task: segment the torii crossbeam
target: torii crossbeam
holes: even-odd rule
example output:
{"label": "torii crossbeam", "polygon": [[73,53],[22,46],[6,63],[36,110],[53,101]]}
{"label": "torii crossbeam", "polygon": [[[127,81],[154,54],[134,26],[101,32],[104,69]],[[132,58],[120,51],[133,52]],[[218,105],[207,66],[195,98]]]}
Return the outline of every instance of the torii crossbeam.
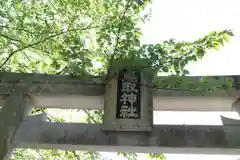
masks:
{"label": "torii crossbeam", "polygon": [[[120,120],[116,121],[116,125],[120,128],[113,130],[114,125],[106,127],[106,125],[100,124],[60,123],[51,123],[47,122],[40,116],[26,116],[31,107],[73,109],[106,109],[106,93],[110,98],[113,93],[110,89],[106,92],[106,83],[102,77],[93,77],[88,80],[70,76],[59,76],[40,74],[0,73],[0,77],[1,81],[0,86],[0,103],[3,107],[0,111],[0,160],[6,159],[10,156],[10,151],[15,147],[53,149],[53,148],[96,151],[115,151],[148,152],[189,153],[230,154],[234,154],[239,153],[240,143],[236,140],[236,136],[228,136],[228,132],[240,133],[237,125],[219,126],[159,125],[152,126],[149,119],[152,118],[150,113],[151,109],[142,108],[145,119],[141,120],[142,126],[136,126],[143,129],[140,133],[138,130],[126,131],[121,131],[121,127],[129,120]],[[235,88],[228,90],[218,89],[212,92],[203,93],[178,90],[167,90],[153,88],[145,90],[153,95],[153,111],[232,111],[232,105],[239,97],[239,91]],[[200,77],[184,77],[186,81],[199,82]],[[106,114],[105,119],[113,121],[115,123],[114,119]],[[129,121],[132,126],[139,121]],[[108,100],[111,105],[115,103],[113,98],[113,102]],[[150,98],[149,94],[145,93],[146,97]],[[113,86],[117,82],[111,82]],[[215,76],[208,78],[217,78]],[[160,79],[165,77],[157,77]],[[147,105],[151,106],[151,102]],[[141,105],[146,103],[141,102]],[[126,130],[131,130],[131,127]]]}

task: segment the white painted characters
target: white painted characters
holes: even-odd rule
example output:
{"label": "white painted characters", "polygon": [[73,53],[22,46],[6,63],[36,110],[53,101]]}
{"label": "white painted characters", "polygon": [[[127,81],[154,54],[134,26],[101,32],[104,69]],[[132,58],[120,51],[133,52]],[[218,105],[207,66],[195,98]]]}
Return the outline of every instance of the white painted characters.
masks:
{"label": "white painted characters", "polygon": [[123,105],[127,105],[127,102],[131,104],[132,107],[136,102],[137,100],[137,95],[132,92],[130,93],[123,93],[121,96],[121,97],[120,101],[123,102]]}
{"label": "white painted characters", "polygon": [[139,116],[138,115],[136,112],[136,107],[130,106],[131,107],[123,105],[122,107],[121,105],[120,113],[120,117],[124,118],[128,118],[135,117],[135,118]]}
{"label": "white painted characters", "polygon": [[133,92],[137,93],[138,91],[136,88],[136,86],[137,80],[133,79],[135,80],[122,80],[122,85],[121,92],[125,92],[130,93],[128,92]]}
{"label": "white painted characters", "polygon": [[136,110],[137,94],[140,92],[138,91],[140,90],[136,89],[137,81],[136,79],[131,79],[133,80],[122,80],[122,86],[121,91],[122,93],[120,99],[122,105],[120,107],[120,117],[125,118],[134,118],[138,117],[137,108]]}

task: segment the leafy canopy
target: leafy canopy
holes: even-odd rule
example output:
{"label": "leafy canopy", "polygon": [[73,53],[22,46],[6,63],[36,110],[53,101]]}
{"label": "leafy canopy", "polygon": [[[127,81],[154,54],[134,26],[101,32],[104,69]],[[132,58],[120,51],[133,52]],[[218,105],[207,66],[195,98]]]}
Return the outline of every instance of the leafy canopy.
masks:
{"label": "leafy canopy", "polygon": [[[139,27],[144,21],[147,16],[141,16],[139,15],[150,2],[149,0],[43,0],[39,1],[31,0],[2,0],[0,3],[0,67],[1,71],[21,72],[32,73],[65,74],[86,77],[92,75],[105,76],[110,72],[118,71],[123,68],[138,70],[148,70],[156,73],[168,73],[176,75],[184,75],[189,73],[185,68],[189,62],[196,61],[202,58],[209,50],[218,49],[228,41],[233,34],[231,30],[215,31],[211,32],[207,35],[192,42],[184,41],[178,41],[174,39],[159,42],[158,44],[141,44],[140,39],[142,33]],[[64,159],[73,159],[77,157],[81,157],[81,159],[101,159],[97,153],[65,151],[51,151],[35,150],[36,152],[47,155],[44,159],[55,159],[60,156]],[[88,115],[92,114],[93,119],[88,119],[88,122],[100,122],[102,115],[102,111],[86,111]],[[19,150],[14,154],[15,159],[27,157],[27,151]],[[164,88],[172,87],[171,81],[176,88],[176,77],[174,81],[162,80],[161,83],[167,86]],[[129,159],[137,159],[137,154],[118,153]],[[156,159],[164,159],[163,155],[151,154],[149,156]],[[38,111],[34,110],[35,114]],[[42,112],[43,110],[37,110]]]}

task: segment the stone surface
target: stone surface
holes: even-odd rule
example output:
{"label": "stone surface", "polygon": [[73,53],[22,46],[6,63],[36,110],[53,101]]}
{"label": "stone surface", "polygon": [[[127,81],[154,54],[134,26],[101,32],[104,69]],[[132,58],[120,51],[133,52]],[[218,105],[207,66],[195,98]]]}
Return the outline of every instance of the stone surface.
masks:
{"label": "stone surface", "polygon": [[11,155],[11,153],[14,147],[15,147],[12,142],[12,138],[14,135],[17,129],[24,118],[24,116],[28,114],[30,112],[31,108],[26,106],[25,100],[26,98],[24,91],[24,89],[20,88],[14,92],[8,97],[6,102],[0,112],[0,160],[8,160]]}
{"label": "stone surface", "polygon": [[[236,98],[232,97],[186,97],[188,96],[182,97],[169,97],[153,96],[153,107],[154,111],[232,111],[232,104]],[[41,95],[33,95],[27,99],[28,103],[32,103],[32,105],[36,107],[47,108],[71,109],[104,109],[104,96],[94,96],[72,95],[49,95],[43,94]],[[6,100],[7,96],[0,96],[0,107]]]}
{"label": "stone surface", "polygon": [[237,147],[239,147],[240,141],[240,120],[238,119],[233,119],[222,116],[221,115],[221,119],[223,124],[224,130],[226,134],[226,138],[228,141],[228,142]]}
{"label": "stone surface", "polygon": [[[117,151],[140,152],[179,152],[184,153],[188,151],[192,153],[217,153],[223,154],[225,151],[229,153],[240,153],[240,142],[232,143],[227,135],[229,130],[232,132],[240,130],[231,126],[227,126],[228,132],[225,126],[170,126],[164,125],[154,126],[152,132],[144,133],[130,132],[132,133],[114,132],[104,132],[101,125],[94,125],[70,123],[51,123],[43,122],[40,117],[24,118],[27,112],[25,108],[27,101],[32,101],[40,106],[51,107],[60,107],[79,108],[83,108],[76,105],[88,106],[91,108],[96,104],[99,106],[95,108],[103,108],[101,96],[105,94],[105,83],[103,79],[99,77],[92,77],[91,80],[84,80],[76,77],[68,76],[59,76],[35,74],[0,73],[0,77],[1,81],[0,86],[0,101],[6,102],[0,113],[0,160],[5,160],[10,154],[13,147],[55,149],[59,148],[64,149],[71,149],[95,151]],[[205,101],[211,101],[210,107],[222,105],[222,99],[226,98],[226,102],[230,102],[239,95],[236,90],[226,91],[222,90],[214,92],[209,92],[203,96],[202,93],[196,92],[154,89],[154,104],[161,104],[158,108],[164,106],[167,111],[166,105],[176,104],[176,109],[180,104],[176,101],[172,103],[172,97],[176,98],[180,101],[185,102],[181,106],[188,105],[186,108],[190,109],[192,104],[196,109],[206,106]],[[184,77],[189,80],[198,81],[200,77]],[[99,99],[93,103],[90,98],[93,98]],[[156,103],[156,97],[161,97],[158,103]],[[79,101],[72,101],[73,96]],[[83,103],[83,99],[85,99],[88,104]],[[83,98],[79,100],[79,95]],[[165,103],[161,103],[165,98]],[[196,99],[201,103],[196,103]],[[65,96],[65,100],[61,101]]]}
{"label": "stone surface", "polygon": [[104,130],[109,131],[150,131],[152,130],[153,122],[153,102],[152,89],[146,86],[150,84],[152,80],[148,78],[142,72],[140,75],[140,84],[142,84],[139,88],[140,95],[140,99],[139,106],[134,106],[137,107],[135,108],[140,107],[140,118],[136,119],[128,119],[124,118],[122,119],[118,119],[116,118],[117,110],[117,99],[118,81],[117,79],[113,79],[106,85],[104,101]]}
{"label": "stone surface", "polygon": [[[218,152],[224,153],[229,152],[229,154],[234,153],[240,148],[240,143],[236,144],[233,144],[227,140],[223,126],[196,126],[174,125],[154,125],[152,132],[104,132],[102,129],[103,125],[75,123],[52,123],[42,122],[37,125],[29,120],[22,123],[13,141],[20,147],[27,148],[43,148],[47,149],[54,148],[97,151],[111,151],[115,152],[124,150],[130,152],[160,152],[185,153],[184,149],[188,150],[192,153],[207,153],[209,154]],[[148,150],[152,149],[152,151]]]}
{"label": "stone surface", "polygon": [[[15,90],[15,85],[26,85],[29,89],[29,94],[37,95],[40,94],[65,94],[71,95],[78,94],[90,96],[96,96],[103,95],[104,93],[105,82],[103,77],[90,77],[89,79],[85,79],[78,77],[59,75],[34,74],[19,73],[0,73],[0,77],[1,81],[0,86],[0,95],[9,94]],[[194,92],[195,91],[179,90],[175,90],[157,89],[151,86],[147,86],[154,89],[153,95],[158,96],[204,96],[202,95],[209,96],[217,96],[228,97],[237,96],[238,94],[234,88],[229,90],[218,89],[213,92],[204,92],[204,94],[198,91]],[[190,82],[194,84],[200,82],[201,76],[195,77],[181,77],[181,82],[183,86]],[[227,77],[231,79],[231,77],[239,77],[237,76],[213,76],[207,78],[218,79]],[[166,77],[156,77],[155,81],[166,79]]]}
{"label": "stone surface", "polygon": [[[102,109],[104,101],[103,97],[105,92],[105,83],[102,77],[93,77],[88,80],[77,77],[60,75],[58,76],[54,75],[36,74],[8,73],[0,73],[0,105],[2,105],[10,94],[16,90],[16,86],[24,86],[28,88],[28,100],[32,102],[32,105],[47,108],[80,109],[78,108]],[[197,92],[177,90],[166,90],[153,88],[153,105],[155,111],[231,111],[231,104],[239,97],[239,92],[234,89],[225,91],[226,90],[217,90],[213,92],[202,93],[198,91]],[[184,77],[185,81],[199,82],[200,77]],[[163,79],[167,77],[158,77],[156,79]],[[209,77],[213,79],[217,77]]]}

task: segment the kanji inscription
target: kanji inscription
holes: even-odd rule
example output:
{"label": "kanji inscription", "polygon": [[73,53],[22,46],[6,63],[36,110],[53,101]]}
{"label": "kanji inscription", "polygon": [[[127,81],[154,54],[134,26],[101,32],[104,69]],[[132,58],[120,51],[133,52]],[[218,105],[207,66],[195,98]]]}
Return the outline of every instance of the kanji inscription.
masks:
{"label": "kanji inscription", "polygon": [[118,81],[117,106],[116,118],[119,119],[140,119],[141,113],[141,108],[140,93],[141,95],[140,86],[140,74],[141,73],[124,71],[119,73]]}

